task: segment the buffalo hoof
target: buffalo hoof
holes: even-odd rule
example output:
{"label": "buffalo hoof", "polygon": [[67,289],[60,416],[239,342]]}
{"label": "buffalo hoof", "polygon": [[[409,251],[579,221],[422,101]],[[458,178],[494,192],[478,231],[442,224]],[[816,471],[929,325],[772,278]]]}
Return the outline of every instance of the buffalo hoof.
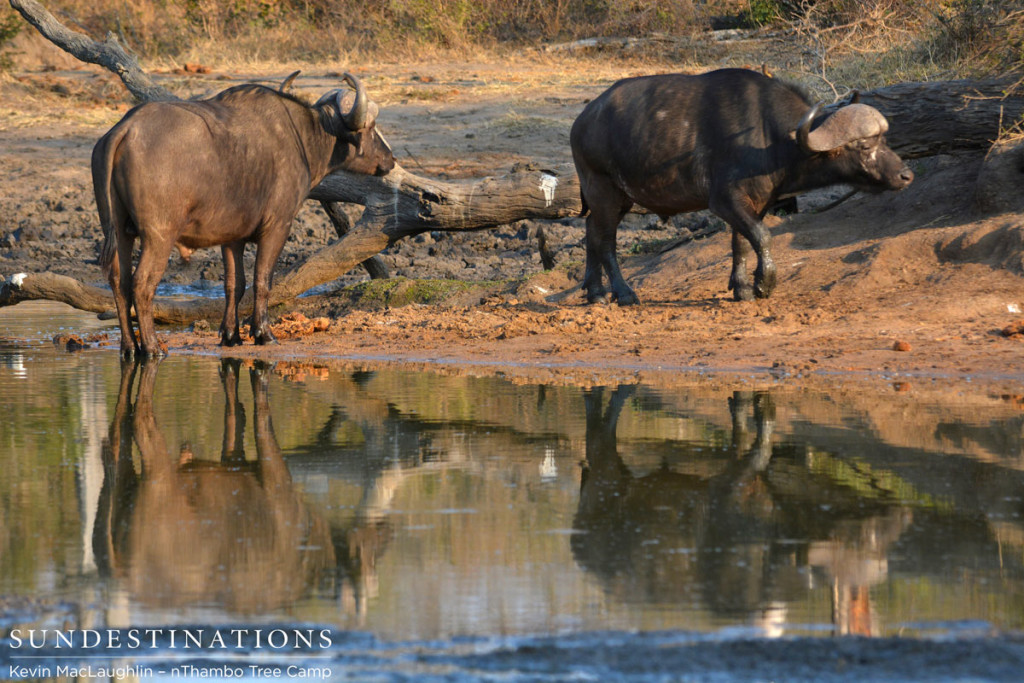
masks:
{"label": "buffalo hoof", "polygon": [[755,291],[753,287],[748,284],[736,287],[732,287],[734,301],[751,301],[755,300]]}
{"label": "buffalo hoof", "polygon": [[243,343],[239,333],[237,331],[232,335],[221,335],[220,346],[226,347],[239,346]]}
{"label": "buffalo hoof", "polygon": [[274,345],[278,344],[278,341],[274,335],[268,331],[264,333],[259,334],[254,337],[254,343],[257,345]]}
{"label": "buffalo hoof", "polygon": [[640,300],[631,290],[617,295],[614,298],[615,302],[620,306],[640,305]]}
{"label": "buffalo hoof", "polygon": [[774,278],[771,283],[766,282],[756,283],[754,289],[754,293],[757,298],[764,299],[769,298],[775,287]]}
{"label": "buffalo hoof", "polygon": [[776,269],[771,260],[766,257],[767,265],[759,272],[755,272],[754,283],[755,295],[759,298],[768,298],[775,289],[777,281]]}
{"label": "buffalo hoof", "polygon": [[588,286],[585,284],[582,289],[586,292],[586,299],[588,304],[603,303],[608,303],[608,293],[604,286],[599,284],[592,286]]}

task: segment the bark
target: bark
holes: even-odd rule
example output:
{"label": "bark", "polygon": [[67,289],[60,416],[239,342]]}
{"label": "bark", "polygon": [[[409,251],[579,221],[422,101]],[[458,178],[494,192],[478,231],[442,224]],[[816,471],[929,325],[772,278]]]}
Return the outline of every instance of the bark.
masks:
{"label": "bark", "polygon": [[[332,223],[339,238],[348,233],[352,227],[351,221],[338,202],[320,201],[321,206]],[[364,261],[360,264],[373,279],[385,279],[389,278],[388,268],[379,254]]]}
{"label": "bark", "polygon": [[[293,269],[277,277],[269,299],[272,307],[287,303],[315,286],[329,282],[374,256],[398,239],[432,230],[458,231],[489,228],[526,218],[560,218],[580,213],[579,183],[571,165],[555,171],[519,165],[506,175],[465,182],[434,181],[410,173],[398,164],[391,173],[381,178],[347,173],[333,174],[310,193],[312,199],[330,199],[363,204],[367,207],[359,221],[336,242],[324,248]],[[0,306],[36,299],[61,301],[79,309],[109,315],[114,309],[113,299],[108,290],[85,285],[71,278],[50,273],[14,277],[0,289]],[[199,319],[219,320],[223,312],[224,300],[204,298],[186,301],[157,297],[154,301],[154,319],[160,323],[183,324]],[[251,287],[241,301],[242,311],[252,308]]]}
{"label": "bark", "polygon": [[341,172],[330,175],[311,192],[310,198],[363,204],[367,208],[351,231],[278,279],[271,296],[272,303],[282,303],[280,297],[297,296],[308,289],[341,276],[356,265],[400,239],[428,231],[438,230],[451,232],[490,228],[529,218],[555,219],[579,214],[581,207],[578,180],[571,165],[563,166],[556,170],[545,170],[530,166],[517,166],[507,175],[460,182],[437,181],[413,174],[398,165],[383,178]]}
{"label": "bark", "polygon": [[682,41],[663,34],[656,33],[643,37],[594,37],[581,39],[569,42],[545,45],[542,50],[549,53],[563,52],[572,53],[598,51],[625,51],[636,50],[656,45],[665,45],[680,44]]}
{"label": "bark", "polygon": [[[358,264],[374,259],[380,251],[399,239],[427,231],[456,231],[485,229],[524,219],[556,219],[578,214],[581,208],[578,180],[571,164],[550,170],[521,165],[505,175],[469,181],[449,182],[418,176],[398,165],[385,177],[372,177],[340,171],[327,177],[310,192],[310,198],[323,202],[330,216],[341,211],[330,203],[351,202],[366,206],[364,214],[352,229],[344,232],[347,222],[334,222],[341,238],[290,271],[278,276],[271,294],[271,305],[286,303],[309,289],[342,276]],[[1014,122],[1024,117],[1024,93],[1019,86],[1011,95],[1012,82],[995,80],[900,84],[860,94],[860,101],[878,108],[890,121],[889,144],[905,158],[985,148]],[[102,44],[62,27],[36,0],[8,0],[46,37],[81,60],[99,64],[119,74],[132,94],[140,100],[173,99],[174,95],[154,84],[111,36]],[[114,310],[111,296],[99,303],[103,291],[60,276],[41,274],[24,279],[19,288],[8,282],[0,296],[0,306],[31,298],[50,298],[87,310]],[[158,300],[154,303],[157,321],[181,323],[200,318],[218,319],[223,309],[223,301],[206,299],[189,302]],[[242,306],[251,306],[251,292],[247,292]]]}
{"label": "bark", "polygon": [[888,142],[893,149],[905,159],[919,158],[936,154],[988,149],[1003,133],[1024,117],[1024,85],[1010,80],[991,79],[981,81],[967,80],[915,83],[902,83],[859,94],[860,102],[875,107],[889,120]]}
{"label": "bark", "polygon": [[[109,289],[87,285],[73,278],[48,272],[15,275],[0,284],[0,307],[14,305],[23,301],[46,300],[64,303],[80,310],[94,312],[105,318],[113,317],[115,309],[113,298]],[[223,316],[224,303],[222,299],[176,300],[159,296],[154,302],[154,319],[162,323],[185,324],[200,319],[218,320]]]}
{"label": "bark", "polygon": [[46,38],[81,61],[99,65],[117,74],[138,102],[178,99],[173,93],[154,83],[139,66],[137,60],[120,46],[113,33],[108,33],[104,42],[98,42],[83,34],[70,30],[61,24],[54,16],[35,0],[9,0],[11,6],[16,10]]}

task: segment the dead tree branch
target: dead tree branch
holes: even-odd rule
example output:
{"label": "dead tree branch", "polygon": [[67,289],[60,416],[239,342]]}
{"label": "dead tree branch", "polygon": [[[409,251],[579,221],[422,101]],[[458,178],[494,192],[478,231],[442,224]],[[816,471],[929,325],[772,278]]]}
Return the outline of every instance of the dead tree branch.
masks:
{"label": "dead tree branch", "polygon": [[[320,204],[334,227],[339,238],[348,233],[352,227],[351,221],[338,202],[321,201]],[[378,254],[360,263],[372,279],[387,279],[389,275],[388,269],[382,258]]]}
{"label": "dead tree branch", "polygon": [[98,42],[83,34],[70,30],[62,24],[47,10],[35,0],[9,0],[11,6],[16,10],[46,38],[65,51],[82,61],[99,65],[117,74],[134,98],[140,102],[178,99],[173,93],[154,83],[146,73],[140,68],[136,59],[122,48],[113,33],[108,33],[104,42]]}

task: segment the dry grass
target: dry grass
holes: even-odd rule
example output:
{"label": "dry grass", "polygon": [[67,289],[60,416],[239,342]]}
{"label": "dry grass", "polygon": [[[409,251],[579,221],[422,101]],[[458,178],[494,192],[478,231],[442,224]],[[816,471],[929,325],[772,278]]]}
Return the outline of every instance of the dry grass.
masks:
{"label": "dry grass", "polygon": [[[851,89],[869,89],[900,81],[927,80],[1012,72],[1024,64],[1024,12],[1011,0],[776,0],[780,16],[770,29],[744,41],[716,42],[706,30],[713,13],[738,15],[754,6],[749,0],[660,0],[650,3],[631,3],[624,0],[480,0],[472,17],[458,0],[353,0],[343,13],[325,0],[160,0],[46,0],[45,5],[69,26],[99,38],[110,29],[142,56],[146,70],[168,74],[185,63],[203,63],[216,73],[259,77],[301,69],[308,75],[356,70],[364,75],[382,104],[406,101],[448,103],[462,99],[466,81],[472,82],[473,97],[502,96],[538,97],[550,90],[566,91],[637,74],[667,71],[700,71],[724,65],[756,67],[766,61],[776,74],[802,83],[825,100],[845,95]],[[543,42],[592,35],[647,36],[656,29],[669,38],[638,49],[600,52],[546,53],[537,48]],[[103,102],[121,107],[126,96],[43,82],[32,84],[52,92],[54,99],[96,106]],[[220,90],[226,84],[214,78],[181,77],[164,84],[185,96]],[[5,126],[24,119],[12,114],[20,104],[6,102]],[[14,56],[14,72],[37,68]],[[9,91],[12,83],[0,81],[0,88]]]}

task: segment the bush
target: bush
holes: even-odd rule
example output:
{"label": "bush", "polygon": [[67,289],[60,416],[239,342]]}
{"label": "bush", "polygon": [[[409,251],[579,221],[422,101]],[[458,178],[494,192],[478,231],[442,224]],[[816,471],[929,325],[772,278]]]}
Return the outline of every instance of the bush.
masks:
{"label": "bush", "polygon": [[[130,48],[148,58],[193,58],[214,59],[229,54],[276,60],[346,58],[353,53],[378,54],[410,49],[428,54],[430,49],[513,47],[593,36],[643,36],[655,32],[687,37],[705,29],[712,20],[747,25],[773,25],[791,30],[788,40],[809,45],[822,62],[813,71],[832,69],[835,56],[864,63],[880,77],[890,80],[915,75],[915,64],[962,73],[1015,71],[1024,68],[1024,13],[1017,0],[717,0],[344,0],[43,0],[49,9],[65,24],[100,39],[111,30]],[[0,11],[0,69],[4,63],[3,48],[22,24],[15,12]]]}
{"label": "bush", "polygon": [[1024,10],[1019,8],[1019,0],[916,0],[912,2],[897,0],[802,0],[784,3],[782,21],[805,39],[817,63],[808,67],[833,83],[855,83],[859,87],[876,87],[891,82],[953,76],[965,77],[1007,74],[1024,71]]}
{"label": "bush", "polygon": [[11,56],[5,51],[9,44],[18,34],[23,23],[21,17],[17,13],[10,9],[0,9],[0,72],[11,70],[12,65]]}
{"label": "bush", "polygon": [[938,23],[932,44],[937,53],[954,63],[964,63],[973,72],[1001,74],[1010,71],[1019,72],[1024,71],[1024,11],[1017,0],[946,0],[937,4],[932,11]]}

